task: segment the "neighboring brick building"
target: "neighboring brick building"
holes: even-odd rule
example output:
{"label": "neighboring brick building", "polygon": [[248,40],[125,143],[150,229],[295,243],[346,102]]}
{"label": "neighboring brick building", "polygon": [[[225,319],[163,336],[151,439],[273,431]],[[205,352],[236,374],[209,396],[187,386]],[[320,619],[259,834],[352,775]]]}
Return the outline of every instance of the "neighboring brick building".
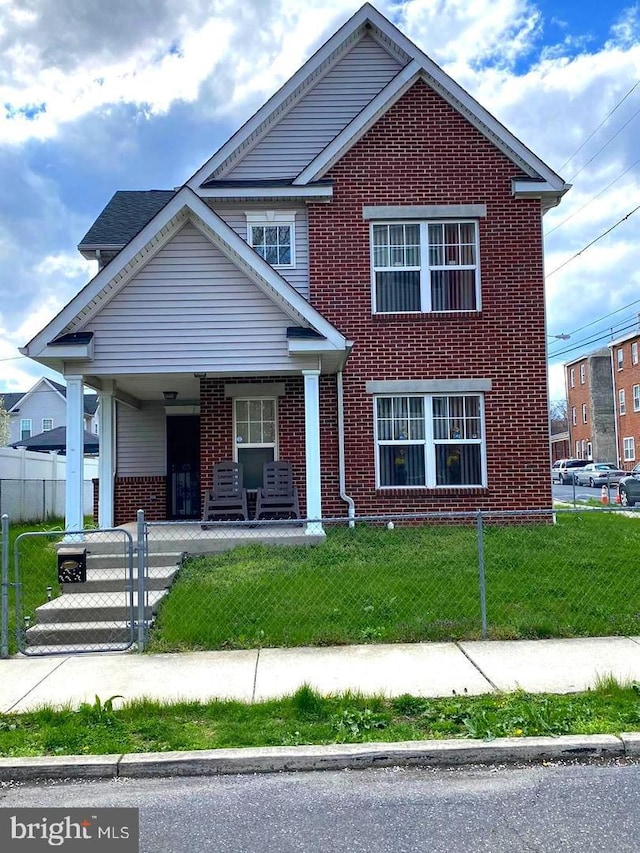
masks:
{"label": "neighboring brick building", "polygon": [[631,469],[640,458],[640,365],[639,361],[640,331],[635,330],[609,344],[611,372],[613,383],[612,395],[615,403],[618,457],[623,468]]}
{"label": "neighboring brick building", "polygon": [[25,354],[66,374],[75,402],[85,382],[101,393],[100,522],[127,521],[139,505],[154,518],[198,517],[200,492],[210,484],[212,463],[237,458],[256,486],[265,458],[291,460],[307,516],[489,508],[546,508],[552,504],[549,478],[521,478],[531,459],[549,459],[542,213],[556,205],[569,187],[550,169],[370,5],[366,4],[179,190],[117,193],[79,245],[84,255],[108,261],[93,280],[24,350]]}
{"label": "neighboring brick building", "polygon": [[567,394],[570,456],[585,460],[617,463],[618,459],[610,353],[608,349],[604,348],[564,364]]}

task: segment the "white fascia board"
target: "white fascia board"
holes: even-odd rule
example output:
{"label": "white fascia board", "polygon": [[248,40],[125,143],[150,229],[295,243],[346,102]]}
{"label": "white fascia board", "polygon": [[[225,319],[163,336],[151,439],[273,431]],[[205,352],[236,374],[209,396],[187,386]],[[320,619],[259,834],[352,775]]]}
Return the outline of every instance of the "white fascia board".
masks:
{"label": "white fascia board", "polygon": [[294,180],[294,185],[303,185],[316,179],[325,172],[374,124],[381,114],[390,108],[408,89],[419,77],[421,69],[418,63],[414,59],[398,73],[378,94],[320,153]]}
{"label": "white fascia board", "polygon": [[330,342],[326,340],[316,339],[292,339],[288,340],[288,350],[289,354],[304,354],[323,353],[335,351],[335,346]]}
{"label": "white fascia board", "polygon": [[278,91],[189,179],[184,184],[200,194],[199,185],[205,180],[232,154],[243,146],[247,141],[271,115],[279,111],[285,103],[309,78],[364,25],[375,11],[371,5],[366,3],[318,49]]}
{"label": "white fascia board", "polygon": [[563,195],[571,188],[571,184],[565,184],[559,188],[550,184],[548,181],[532,181],[514,180],[512,183],[512,193],[515,199],[523,199],[532,198],[541,199],[544,212],[558,205]]}
{"label": "white fascia board", "polygon": [[[245,269],[257,285],[273,299],[274,292],[284,310],[290,308],[305,320],[318,332],[331,342],[333,348],[344,349],[346,339],[291,285],[281,276],[251,247],[204,202],[192,190],[182,190],[190,195],[189,207],[216,236],[243,262]],[[266,291],[263,284],[266,284],[271,292]],[[220,247],[223,252],[226,248]]]}
{"label": "white fascia board", "polygon": [[[130,264],[129,275],[138,265],[135,259],[138,253],[146,249],[149,253],[158,251],[182,223],[176,223],[153,248],[146,245],[157,236],[185,206],[188,196],[182,191],[175,195],[137,235],[123,248],[115,259],[96,274],[80,292],[35,336],[20,351],[30,357],[38,356],[50,342],[60,335],[68,325],[82,312],[87,310],[93,301],[112,280],[124,271]],[[127,280],[123,277],[119,284]],[[89,319],[91,312],[84,319]]]}
{"label": "white fascia board", "polygon": [[93,359],[94,348],[93,339],[86,344],[79,345],[75,344],[47,345],[39,354],[39,358],[48,358],[56,360],[58,359],[66,362],[71,361],[84,361]]}
{"label": "white fascia board", "polygon": [[272,187],[235,187],[203,188],[197,189],[197,195],[203,198],[225,199],[253,199],[257,200],[268,199],[322,199],[331,200],[333,196],[333,186],[309,186],[305,187],[287,186],[282,188]]}

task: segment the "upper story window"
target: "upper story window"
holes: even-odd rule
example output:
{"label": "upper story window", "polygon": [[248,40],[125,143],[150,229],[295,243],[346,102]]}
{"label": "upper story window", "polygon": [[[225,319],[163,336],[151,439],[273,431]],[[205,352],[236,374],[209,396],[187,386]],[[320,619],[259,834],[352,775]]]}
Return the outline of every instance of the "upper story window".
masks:
{"label": "upper story window", "polygon": [[53,429],[53,419],[51,418],[43,418],[42,421],[42,430],[40,431],[44,432],[49,431]]}
{"label": "upper story window", "polygon": [[20,439],[23,440],[31,437],[32,433],[32,419],[20,419]]}
{"label": "upper story window", "polygon": [[631,360],[633,365],[637,365],[639,363],[638,350],[638,342],[636,341],[631,344]]}
{"label": "upper story window", "polygon": [[634,412],[640,412],[640,385],[636,384],[632,387],[633,397],[633,408]]}
{"label": "upper story window", "polygon": [[372,223],[373,313],[468,311],[477,311],[480,305],[477,224],[473,221],[447,222]]}
{"label": "upper story window", "polygon": [[580,383],[585,385],[586,368],[585,364],[584,363],[580,365]]}
{"label": "upper story window", "polygon": [[582,405],[582,419],[584,424],[588,423],[587,422],[588,417],[587,412],[587,406],[584,402]]}
{"label": "upper story window", "polygon": [[295,268],[295,212],[283,211],[262,211],[260,212],[247,212],[247,239],[250,245],[273,267],[286,268]]}
{"label": "upper story window", "polygon": [[575,368],[571,367],[569,372],[570,382],[570,386],[571,388],[575,387]]}
{"label": "upper story window", "polygon": [[624,363],[624,355],[623,350],[624,349],[620,348],[617,351],[617,366],[618,370],[619,370],[623,369]]}
{"label": "upper story window", "polygon": [[626,414],[626,402],[625,389],[621,389],[619,392],[619,411],[620,415]]}
{"label": "upper story window", "polygon": [[571,413],[572,425],[577,425],[576,407],[575,406],[571,408]]}

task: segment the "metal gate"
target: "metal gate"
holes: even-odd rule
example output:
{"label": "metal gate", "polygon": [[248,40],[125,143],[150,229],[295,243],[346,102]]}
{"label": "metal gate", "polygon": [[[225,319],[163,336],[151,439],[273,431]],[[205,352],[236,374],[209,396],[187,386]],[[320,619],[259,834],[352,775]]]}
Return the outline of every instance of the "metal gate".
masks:
{"label": "metal gate", "polygon": [[[147,614],[145,587],[145,540],[143,535],[136,560],[133,536],[124,528],[78,531],[29,532],[18,535],[13,544],[13,583],[9,583],[9,571],[3,569],[3,638],[2,656],[15,651],[32,656],[79,653],[123,651],[144,640]],[[3,554],[8,539],[3,517]]]}

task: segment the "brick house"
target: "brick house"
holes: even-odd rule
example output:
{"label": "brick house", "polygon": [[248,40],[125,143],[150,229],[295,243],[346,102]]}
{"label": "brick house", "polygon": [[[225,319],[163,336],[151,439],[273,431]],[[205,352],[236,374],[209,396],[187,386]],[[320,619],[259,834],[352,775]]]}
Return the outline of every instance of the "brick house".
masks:
{"label": "brick house", "polygon": [[618,463],[618,456],[616,434],[616,426],[610,352],[606,347],[575,359],[565,364],[565,377],[567,392],[569,436],[569,456],[584,460]]}
{"label": "brick house", "polygon": [[637,463],[640,450],[640,365],[639,361],[640,333],[637,329],[609,343],[610,361],[610,374],[612,378],[612,395],[615,405],[616,436],[618,457],[621,467],[630,470]]}
{"label": "brick house", "polygon": [[[262,462],[273,457],[292,461],[306,518],[428,510],[544,508],[552,503],[549,478],[523,480],[520,473],[532,458],[549,459],[543,261],[542,214],[559,202],[568,185],[369,4],[365,5],[178,190],[116,193],[78,247],[86,257],[98,257],[100,272],[22,351],[61,372],[67,380],[68,430],[80,423],[79,407],[85,383],[101,395],[99,517],[102,527],[131,520],[140,506],[150,519],[199,517],[201,492],[210,485],[213,463],[227,458],[242,461],[248,486],[258,486]],[[68,478],[67,526],[80,527],[77,478]],[[176,476],[189,485],[176,502]]]}

